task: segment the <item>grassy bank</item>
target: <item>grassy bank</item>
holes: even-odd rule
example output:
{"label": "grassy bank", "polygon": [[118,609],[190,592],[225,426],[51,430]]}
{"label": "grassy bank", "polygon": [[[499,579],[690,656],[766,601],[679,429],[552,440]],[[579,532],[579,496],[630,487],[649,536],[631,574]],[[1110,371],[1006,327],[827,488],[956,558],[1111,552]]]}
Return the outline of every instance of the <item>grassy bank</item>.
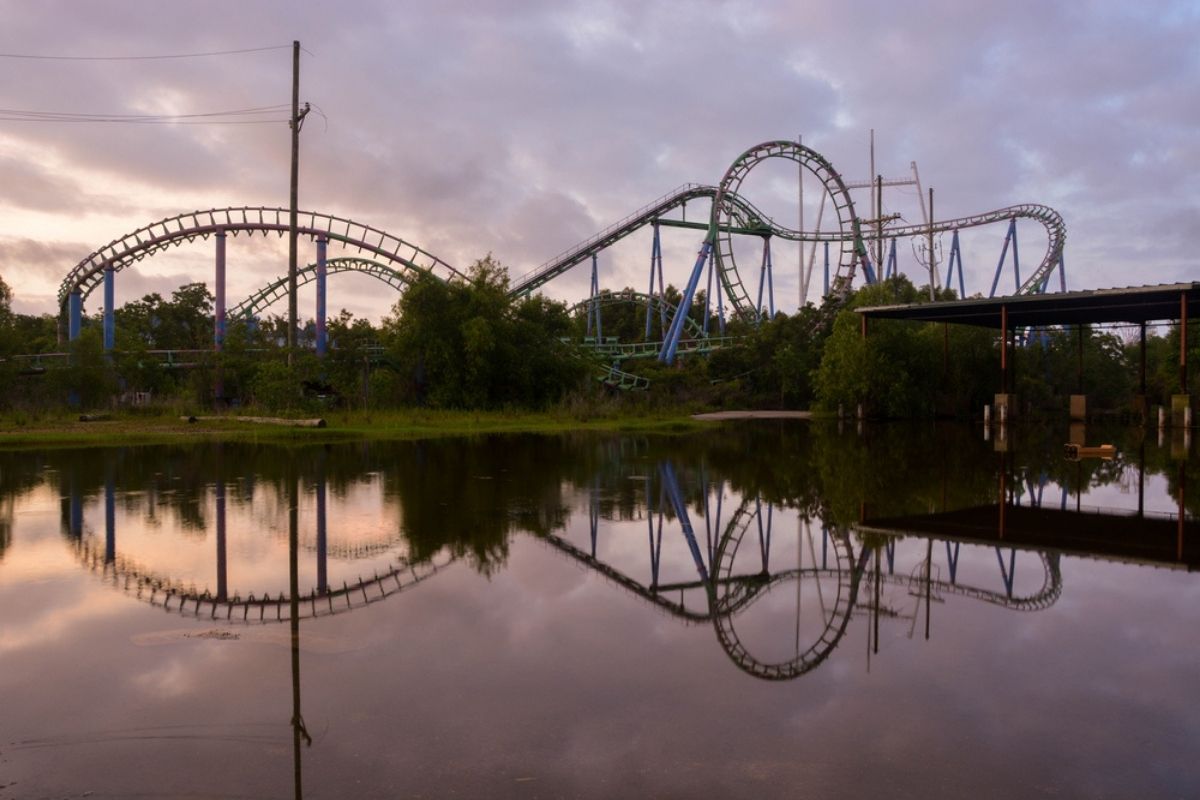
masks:
{"label": "grassy bank", "polygon": [[237,421],[230,417],[189,422],[176,412],[116,412],[101,420],[82,422],[78,414],[8,415],[0,417],[0,449],[175,443],[191,441],[329,442],[368,439],[408,439],[506,432],[554,433],[583,430],[650,431],[667,433],[693,430],[705,424],[692,419],[685,410],[628,415],[578,415],[563,409],[538,413],[523,411],[443,411],[414,409],[390,411],[331,412],[322,416],[327,426],[320,428],[301,428]]}

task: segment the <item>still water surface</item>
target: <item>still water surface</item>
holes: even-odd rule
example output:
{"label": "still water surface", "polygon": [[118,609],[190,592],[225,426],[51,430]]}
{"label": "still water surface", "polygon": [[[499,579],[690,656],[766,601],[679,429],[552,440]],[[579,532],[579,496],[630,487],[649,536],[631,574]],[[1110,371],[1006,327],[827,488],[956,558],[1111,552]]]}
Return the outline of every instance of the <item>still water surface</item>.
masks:
{"label": "still water surface", "polygon": [[1200,534],[1191,519],[1200,497],[1199,465],[1182,442],[1118,430],[1116,460],[1072,462],[1061,456],[1065,432],[1017,430],[999,445],[966,426],[881,427],[863,431],[788,421],[727,424],[702,434],[673,437],[615,435],[513,436],[296,447],[233,445],[0,453],[0,798],[81,797],[894,797],[1194,797],[1199,796]]}

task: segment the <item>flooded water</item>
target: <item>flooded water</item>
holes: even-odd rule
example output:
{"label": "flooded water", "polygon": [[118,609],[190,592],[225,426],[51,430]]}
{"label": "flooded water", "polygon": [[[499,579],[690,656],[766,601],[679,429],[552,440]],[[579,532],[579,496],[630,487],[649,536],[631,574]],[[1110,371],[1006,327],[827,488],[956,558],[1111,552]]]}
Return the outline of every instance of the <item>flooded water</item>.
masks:
{"label": "flooded water", "polygon": [[510,436],[317,446],[209,445],[0,453],[0,798],[675,797],[1107,798],[1199,796],[1200,561],[1200,470],[1187,442],[1137,430],[1088,433],[1118,446],[1114,460],[1064,458],[1066,432],[1016,429],[999,442],[973,427],[889,426],[862,430],[789,420],[729,423],[687,436],[616,435]]}

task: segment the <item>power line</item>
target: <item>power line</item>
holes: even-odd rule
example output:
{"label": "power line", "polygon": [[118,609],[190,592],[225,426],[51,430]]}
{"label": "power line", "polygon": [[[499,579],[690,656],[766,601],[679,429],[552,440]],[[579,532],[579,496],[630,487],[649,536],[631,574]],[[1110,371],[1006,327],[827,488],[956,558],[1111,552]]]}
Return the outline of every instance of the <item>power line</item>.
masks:
{"label": "power line", "polygon": [[288,107],[285,103],[276,105],[187,114],[157,114],[87,113],[29,110],[0,108],[0,121],[31,122],[82,123],[161,124],[260,124],[286,122],[286,117],[263,118],[264,115],[276,115],[284,113]]}
{"label": "power line", "polygon": [[29,54],[0,53],[0,58],[36,60],[78,61],[130,61],[153,60],[171,60],[245,54],[285,49],[290,49],[293,45],[277,45],[252,48],[192,53],[134,56],[68,56]]}

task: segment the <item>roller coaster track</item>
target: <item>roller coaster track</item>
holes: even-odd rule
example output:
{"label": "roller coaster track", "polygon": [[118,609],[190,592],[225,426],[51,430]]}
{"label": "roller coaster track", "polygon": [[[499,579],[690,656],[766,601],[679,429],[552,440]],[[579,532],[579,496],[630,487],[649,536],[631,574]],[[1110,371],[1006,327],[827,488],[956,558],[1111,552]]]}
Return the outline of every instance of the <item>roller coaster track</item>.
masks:
{"label": "roller coaster track", "polygon": [[[58,294],[60,310],[65,311],[70,295],[76,291],[85,299],[102,282],[105,269],[118,271],[148,256],[171,247],[220,234],[286,234],[289,230],[289,210],[265,207],[231,207],[190,212],[155,222],[111,242],[81,260],[64,278]],[[315,240],[322,239],[367,253],[405,269],[419,269],[446,280],[465,277],[460,271],[419,247],[376,228],[344,218],[315,212],[299,212],[299,234]]]}
{"label": "roller coaster track", "polygon": [[[595,296],[578,302],[569,308],[567,314],[572,316],[588,310],[598,304],[601,309],[614,305],[627,304],[649,305],[651,313],[658,315],[665,314],[669,319],[676,311],[678,306],[657,295],[652,295],[626,288],[618,292],[602,292]],[[686,330],[694,338],[703,338],[705,334],[700,323],[689,318],[686,324]]]}
{"label": "roller coaster track", "polygon": [[[404,260],[395,261],[401,268],[376,261],[357,257],[342,257],[328,260],[326,264],[327,275],[345,272],[356,272],[369,275],[399,291],[408,287],[418,274],[425,271],[415,264]],[[285,275],[260,289],[229,310],[228,315],[230,319],[250,319],[280,299],[288,297],[288,277]],[[297,286],[303,286],[317,279],[317,264],[313,263],[297,270]]]}
{"label": "roller coaster track", "polygon": [[[850,290],[857,267],[870,262],[864,243],[863,226],[868,222],[857,218],[849,192],[841,177],[823,156],[792,141],[765,142],[743,153],[729,169],[718,187],[691,183],[676,188],[587,239],[562,252],[512,282],[510,295],[525,295],[620,240],[690,201],[711,199],[709,232],[722,284],[737,314],[753,314],[754,306],[738,272],[733,253],[733,234],[768,235],[794,241],[839,243],[841,250],[830,294],[843,298]],[[777,223],[737,193],[753,166],[772,157],[794,160],[817,177],[830,197],[839,223],[835,231],[799,231]],[[1040,263],[1019,288],[1018,294],[1037,294],[1062,256],[1066,235],[1065,223],[1056,210],[1040,204],[1020,204],[978,214],[921,224],[884,228],[884,237],[913,237],[946,232],[1024,218],[1039,223],[1047,231],[1048,245]]]}
{"label": "roller coaster track", "polygon": [[[169,611],[198,618],[245,624],[288,622],[291,618],[291,599],[281,593],[278,597],[248,595],[245,599],[238,595],[223,599],[178,580],[160,577],[131,559],[118,555],[111,561],[105,560],[104,543],[89,535],[75,542],[72,546],[81,564],[127,594]],[[378,602],[429,579],[452,564],[457,558],[444,550],[427,562],[410,562],[402,558],[384,573],[355,579],[354,583],[343,582],[342,587],[320,592],[315,588],[299,598],[299,618],[304,619],[319,618],[345,612]]]}
{"label": "roller coaster track", "polygon": [[[718,190],[716,186],[688,183],[677,188],[646,205],[587,239],[558,254],[515,280],[510,286],[510,296],[527,295],[537,288],[648,224],[653,223],[667,213],[696,200],[710,200],[716,197]],[[731,196],[726,199],[732,223],[747,232],[753,230],[757,220],[767,219],[757,209],[740,197]]]}

